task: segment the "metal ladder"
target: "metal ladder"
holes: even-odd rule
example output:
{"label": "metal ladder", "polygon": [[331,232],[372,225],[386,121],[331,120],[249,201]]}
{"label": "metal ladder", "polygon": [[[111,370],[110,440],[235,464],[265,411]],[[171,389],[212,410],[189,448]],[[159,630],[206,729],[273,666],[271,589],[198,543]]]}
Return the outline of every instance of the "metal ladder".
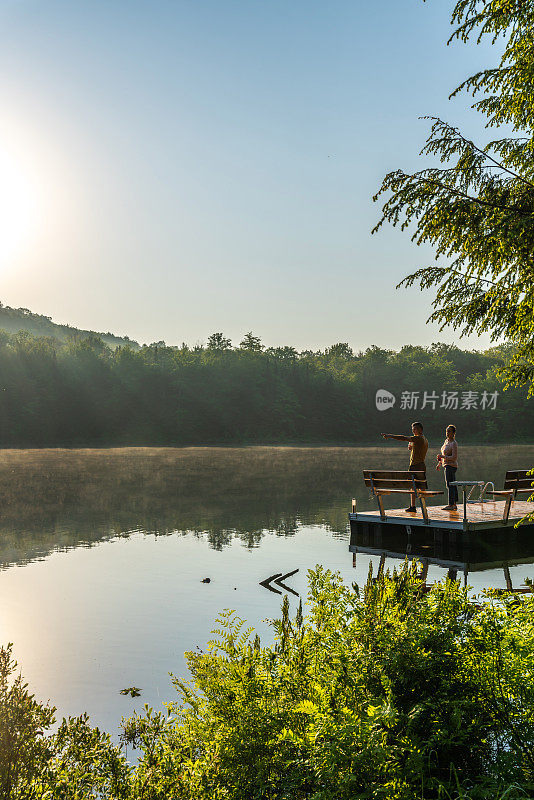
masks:
{"label": "metal ladder", "polygon": [[492,490],[495,491],[495,487],[493,481],[487,481],[484,485],[480,487],[480,494],[478,499],[472,500],[471,496],[473,492],[477,487],[473,486],[470,491],[467,498],[467,502],[479,503],[488,502],[493,502],[490,500],[484,500],[484,495],[487,489],[491,484]]}

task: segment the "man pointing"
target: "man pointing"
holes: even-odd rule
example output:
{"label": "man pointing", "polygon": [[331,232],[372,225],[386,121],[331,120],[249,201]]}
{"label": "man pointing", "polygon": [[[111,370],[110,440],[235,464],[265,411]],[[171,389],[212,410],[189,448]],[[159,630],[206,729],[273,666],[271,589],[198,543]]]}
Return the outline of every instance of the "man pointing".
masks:
{"label": "man pointing", "polygon": [[[382,435],[384,439],[391,439],[399,441],[407,441],[410,454],[409,472],[424,472],[426,477],[426,470],[425,459],[428,449],[428,442],[423,433],[423,424],[415,421],[412,425],[412,436],[387,434],[383,433]],[[416,512],[416,496],[414,492],[410,494],[411,503],[410,507],[405,510],[408,512]]]}

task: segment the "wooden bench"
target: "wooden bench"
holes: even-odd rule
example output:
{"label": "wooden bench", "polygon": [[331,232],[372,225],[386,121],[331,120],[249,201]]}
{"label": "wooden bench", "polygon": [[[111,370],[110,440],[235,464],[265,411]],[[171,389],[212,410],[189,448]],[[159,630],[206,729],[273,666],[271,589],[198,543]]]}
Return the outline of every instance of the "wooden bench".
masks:
{"label": "wooden bench", "polygon": [[534,480],[534,475],[529,475],[530,470],[515,470],[506,472],[503,490],[491,492],[492,494],[499,495],[506,495],[512,492],[514,500],[518,494],[533,494],[534,492],[533,484]]}
{"label": "wooden bench", "polygon": [[495,490],[490,493],[494,496],[501,496],[506,497],[506,500],[503,515],[503,522],[507,523],[508,519],[512,500],[516,498],[517,494],[534,494],[534,489],[532,485],[534,480],[534,476],[528,474],[530,470],[515,470],[506,472],[503,490]]}
{"label": "wooden bench", "polygon": [[363,470],[365,485],[370,488],[377,501],[382,521],[386,519],[382,498],[384,495],[399,494],[415,494],[420,503],[424,520],[428,525],[429,519],[426,504],[426,498],[431,496],[442,495],[444,491],[432,491],[427,489],[426,476],[424,472]]}

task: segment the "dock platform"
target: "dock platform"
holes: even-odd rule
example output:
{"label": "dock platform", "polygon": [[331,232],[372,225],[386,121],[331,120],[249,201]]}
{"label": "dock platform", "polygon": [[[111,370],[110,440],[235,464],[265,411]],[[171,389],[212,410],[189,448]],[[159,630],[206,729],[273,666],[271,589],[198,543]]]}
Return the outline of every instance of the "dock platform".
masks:
{"label": "dock platform", "polygon": [[513,500],[507,522],[503,521],[505,509],[505,501],[487,501],[481,502],[468,502],[466,518],[464,521],[463,509],[460,505],[457,511],[446,511],[438,506],[428,506],[428,523],[423,518],[422,513],[419,509],[415,512],[408,512],[403,509],[393,509],[385,511],[385,519],[381,517],[380,510],[373,510],[348,514],[352,528],[358,528],[361,524],[387,526],[403,526],[408,534],[412,528],[438,529],[444,531],[458,531],[466,533],[481,533],[486,530],[510,528],[514,528],[515,524],[530,514],[534,511],[534,503],[525,501]]}

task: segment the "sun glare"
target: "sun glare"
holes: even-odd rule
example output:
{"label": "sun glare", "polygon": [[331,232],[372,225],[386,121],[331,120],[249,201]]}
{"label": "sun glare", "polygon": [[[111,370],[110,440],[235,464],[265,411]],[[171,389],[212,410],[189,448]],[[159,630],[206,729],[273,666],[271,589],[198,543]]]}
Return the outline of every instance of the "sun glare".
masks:
{"label": "sun glare", "polygon": [[9,268],[15,258],[23,254],[26,249],[30,246],[37,233],[39,217],[38,187],[30,172],[29,168],[24,165],[17,155],[0,144],[0,269]]}

